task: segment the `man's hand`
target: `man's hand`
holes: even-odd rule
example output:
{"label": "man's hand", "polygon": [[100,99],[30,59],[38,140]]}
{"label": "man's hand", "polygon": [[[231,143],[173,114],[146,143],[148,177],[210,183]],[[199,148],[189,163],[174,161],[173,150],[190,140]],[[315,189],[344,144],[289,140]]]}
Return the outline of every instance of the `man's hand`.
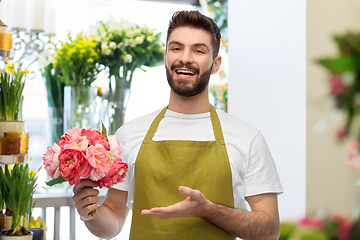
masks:
{"label": "man's hand", "polygon": [[82,220],[85,221],[92,219],[92,217],[89,213],[97,209],[98,205],[97,204],[99,200],[98,196],[99,192],[99,190],[93,188],[93,187],[97,187],[97,184],[93,181],[89,179],[82,179],[79,184],[79,185],[73,188],[74,195],[72,199],[73,199],[76,208]]}
{"label": "man's hand", "polygon": [[179,192],[187,197],[185,200],[166,207],[156,207],[149,210],[144,209],[141,213],[143,215],[151,216],[164,219],[168,218],[172,218],[187,217],[192,216],[203,217],[200,215],[204,212],[203,209],[206,208],[208,201],[205,197],[200,191],[191,189],[191,188],[183,186],[179,186]]}

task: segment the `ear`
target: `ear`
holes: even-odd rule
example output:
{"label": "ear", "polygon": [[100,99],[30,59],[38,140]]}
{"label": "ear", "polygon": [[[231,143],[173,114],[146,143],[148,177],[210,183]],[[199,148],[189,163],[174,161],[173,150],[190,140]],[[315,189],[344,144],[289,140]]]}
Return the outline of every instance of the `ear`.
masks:
{"label": "ear", "polygon": [[212,74],[214,74],[219,70],[222,60],[221,56],[216,56],[213,61],[213,67],[211,73]]}
{"label": "ear", "polygon": [[166,54],[167,50],[164,50],[163,53],[164,64],[166,67]]}

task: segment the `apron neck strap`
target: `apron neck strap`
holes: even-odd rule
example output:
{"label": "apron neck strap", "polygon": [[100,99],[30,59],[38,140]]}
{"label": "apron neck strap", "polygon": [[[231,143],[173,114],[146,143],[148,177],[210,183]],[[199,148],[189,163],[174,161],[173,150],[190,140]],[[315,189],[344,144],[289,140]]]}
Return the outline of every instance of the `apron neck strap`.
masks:
{"label": "apron neck strap", "polygon": [[[224,141],[223,139],[223,135],[220,123],[218,116],[214,107],[210,104],[210,112],[211,120],[215,138],[218,141]],[[153,137],[158,127],[160,122],[165,114],[167,110],[168,106],[164,107],[154,120],[151,125],[145,137],[145,139],[147,139],[151,140]]]}

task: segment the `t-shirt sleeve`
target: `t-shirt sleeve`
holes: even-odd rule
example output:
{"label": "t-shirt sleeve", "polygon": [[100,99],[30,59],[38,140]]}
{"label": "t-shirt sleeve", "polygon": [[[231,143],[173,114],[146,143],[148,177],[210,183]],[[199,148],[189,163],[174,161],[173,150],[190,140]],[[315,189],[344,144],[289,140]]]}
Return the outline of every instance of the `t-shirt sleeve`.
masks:
{"label": "t-shirt sleeve", "polygon": [[[121,146],[123,147],[121,155],[121,160],[129,165],[127,166],[130,168],[129,160],[128,155],[126,144],[126,140],[125,127],[123,126],[116,131],[115,135],[118,139],[120,143]],[[128,191],[129,191],[130,179],[131,178],[130,175],[132,171],[129,170],[131,169],[128,169],[128,171],[122,183],[115,184],[115,185],[111,187],[119,190]]]}
{"label": "t-shirt sleeve", "polygon": [[283,190],[278,176],[276,167],[270,152],[263,135],[259,132],[256,136],[251,144],[246,167],[245,174],[244,182],[245,192],[245,196],[251,196],[266,193],[274,193],[281,194]]}

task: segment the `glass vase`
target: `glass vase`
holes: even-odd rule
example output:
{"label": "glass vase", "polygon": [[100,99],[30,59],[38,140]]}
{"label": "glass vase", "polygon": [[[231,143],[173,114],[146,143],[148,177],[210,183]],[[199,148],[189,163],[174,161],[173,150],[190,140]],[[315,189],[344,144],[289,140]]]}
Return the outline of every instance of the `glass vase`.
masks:
{"label": "glass vase", "polygon": [[130,88],[119,88],[121,89],[116,89],[110,94],[108,98],[103,100],[102,105],[102,116],[101,118],[103,123],[107,130],[107,135],[114,135],[117,129],[123,125],[125,121],[125,117],[128,101],[130,97]]}
{"label": "glass vase", "polygon": [[100,105],[101,100],[97,96],[97,88],[91,87],[80,86],[76,87],[66,86],[64,90],[64,132],[75,127],[76,128],[86,128],[84,129],[93,128],[100,128]]}
{"label": "glass vase", "polygon": [[63,115],[63,110],[64,109],[55,107],[49,106],[48,107],[48,119],[49,123],[48,125],[50,129],[47,131],[51,133],[50,140],[51,141],[50,145],[54,144],[52,143],[57,143],[59,139],[60,139],[64,132]]}

